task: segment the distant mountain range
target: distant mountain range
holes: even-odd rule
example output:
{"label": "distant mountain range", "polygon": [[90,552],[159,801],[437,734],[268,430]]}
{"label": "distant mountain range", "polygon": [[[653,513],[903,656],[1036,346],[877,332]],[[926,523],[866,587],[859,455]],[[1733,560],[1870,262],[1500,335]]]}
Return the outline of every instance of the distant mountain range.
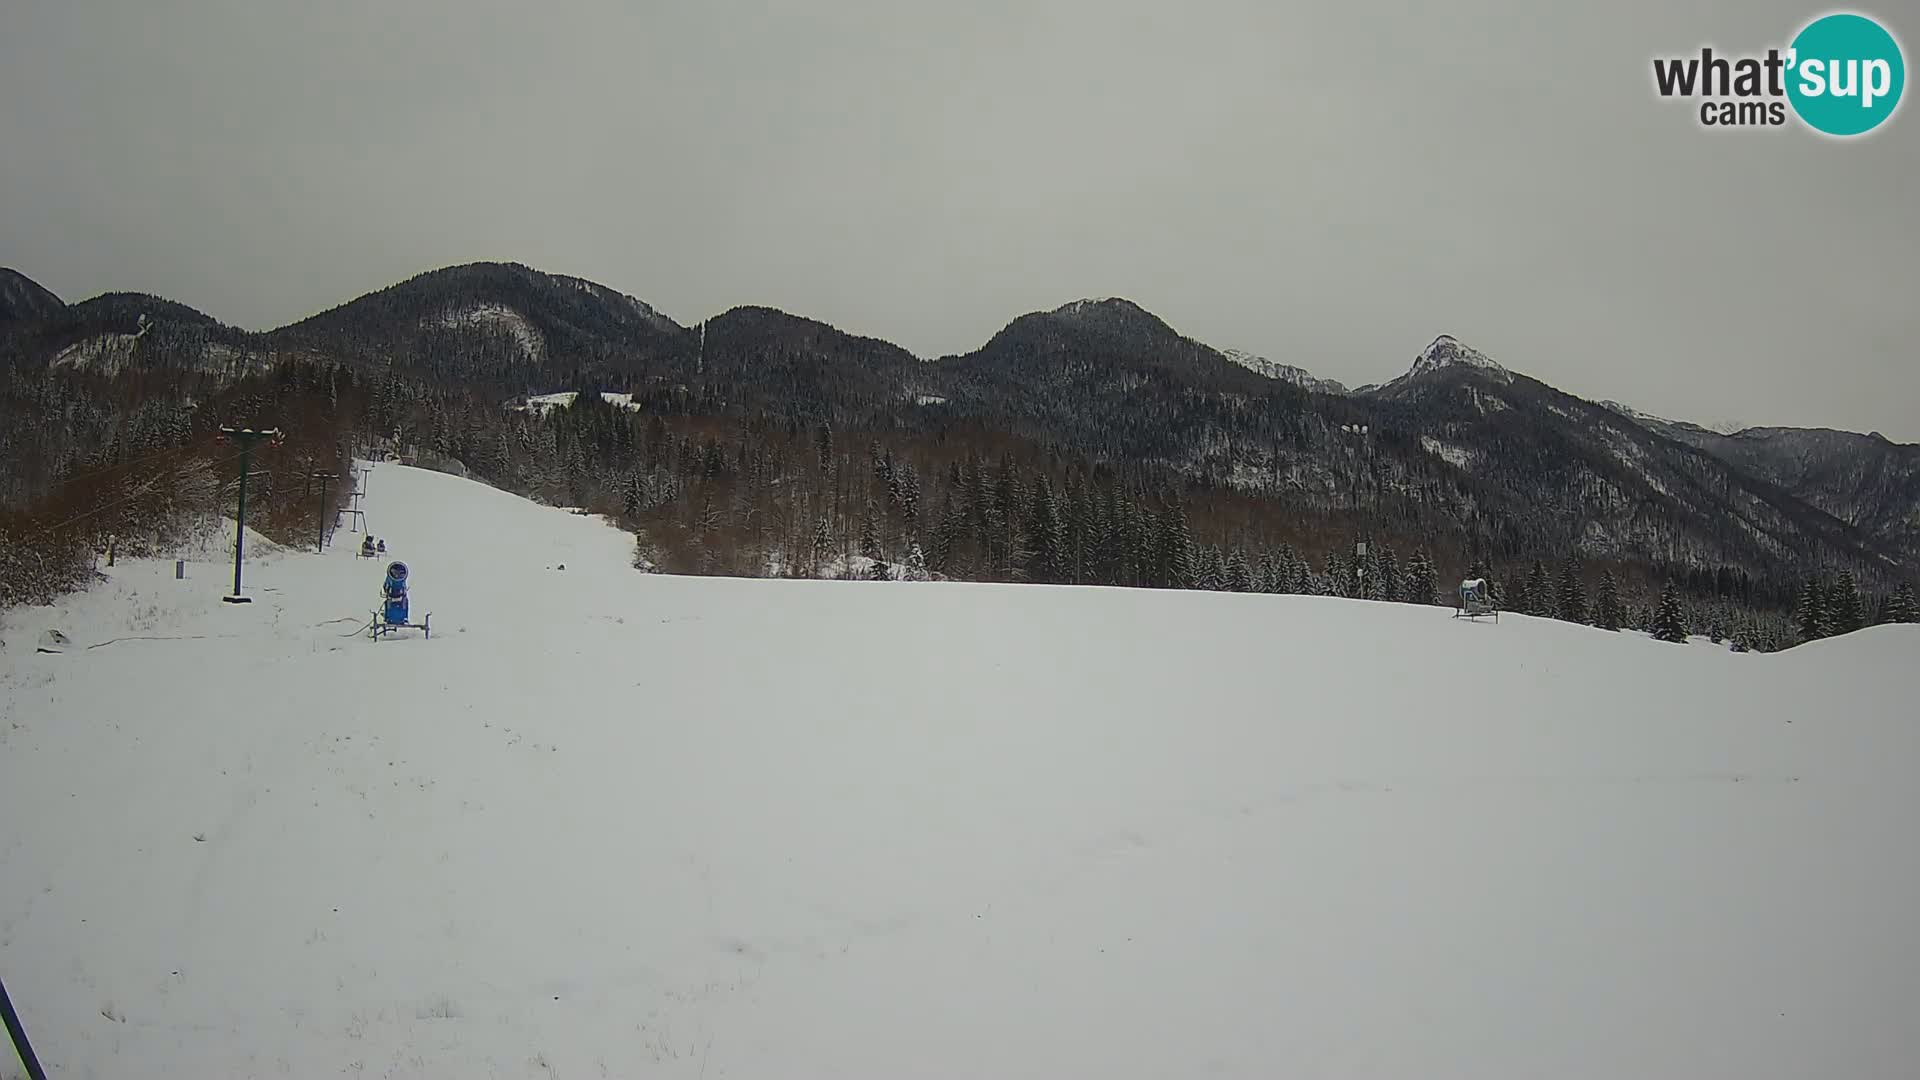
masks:
{"label": "distant mountain range", "polygon": [[1305,369],[1297,366],[1273,361],[1235,349],[1222,349],[1222,356],[1265,377],[1322,393],[1343,394],[1348,392],[1348,388],[1336,380],[1317,378]]}
{"label": "distant mountain range", "polygon": [[225,379],[296,358],[338,361],[384,377],[480,394],[501,404],[581,388],[630,394],[634,409],[816,423],[861,431],[978,429],[1036,440],[1114,467],[1171,469],[1201,484],[1318,508],[1345,508],[1418,537],[1457,529],[1509,548],[1577,549],[1591,557],[1806,570],[1848,566],[1870,579],[1911,579],[1920,565],[1920,447],[1845,432],[1769,427],[1728,434],[1577,398],[1508,368],[1450,336],[1438,336],[1393,380],[1352,390],[1298,366],[1198,343],[1127,299],[1084,300],[1017,317],[974,352],[924,361],[897,346],[766,307],[739,307],[685,327],[638,299],[602,285],[512,264],[482,263],[433,270],[274,331],[249,333],[157,296],[112,293],[70,306],[17,271],[0,271],[0,360],[16,370],[173,371]]}

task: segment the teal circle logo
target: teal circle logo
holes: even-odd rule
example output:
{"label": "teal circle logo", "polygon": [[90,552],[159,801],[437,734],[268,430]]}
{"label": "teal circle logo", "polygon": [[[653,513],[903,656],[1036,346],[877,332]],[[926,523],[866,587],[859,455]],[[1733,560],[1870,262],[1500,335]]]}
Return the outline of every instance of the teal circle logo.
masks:
{"label": "teal circle logo", "polygon": [[1891,33],[1869,17],[1849,13],[1829,14],[1808,24],[1791,42],[1787,94],[1794,110],[1805,123],[1821,133],[1843,137],[1863,134],[1876,128],[1895,112],[1904,88],[1904,62],[1901,49]]}

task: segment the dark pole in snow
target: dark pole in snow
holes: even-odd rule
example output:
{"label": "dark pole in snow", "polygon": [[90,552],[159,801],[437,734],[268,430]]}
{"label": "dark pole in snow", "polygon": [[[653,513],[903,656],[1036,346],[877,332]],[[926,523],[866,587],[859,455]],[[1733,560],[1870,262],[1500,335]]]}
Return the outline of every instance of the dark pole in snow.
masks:
{"label": "dark pole in snow", "polygon": [[318,541],[317,552],[324,553],[326,539],[325,522],[325,515],[327,504],[326,492],[331,481],[338,479],[338,474],[332,473],[316,473],[312,475],[320,481],[320,500],[318,514]]}
{"label": "dark pole in snow", "polygon": [[4,984],[0,982],[0,1014],[3,1014],[6,1027],[30,1080],[46,1080],[46,1076],[32,1049],[20,1020],[5,990]]}
{"label": "dark pole in snow", "polygon": [[276,429],[261,431],[248,429],[220,428],[221,440],[237,442],[241,446],[233,593],[221,599],[229,603],[249,603],[251,598],[241,595],[242,566],[246,513],[247,480],[250,468],[250,453],[258,442],[269,440],[277,444],[284,436]]}
{"label": "dark pole in snow", "polygon": [[251,444],[243,442],[240,462],[234,579],[232,594],[224,599],[234,603],[242,603],[250,600],[241,594],[241,586],[248,472],[250,468],[250,454]]}
{"label": "dark pole in snow", "polygon": [[1354,520],[1355,544],[1354,580],[1363,599],[1365,596],[1365,562],[1373,529],[1371,519],[1377,515],[1377,501],[1372,496],[1367,500],[1368,506],[1363,509],[1360,488],[1363,458],[1368,462],[1367,474],[1371,476],[1371,446],[1369,425],[1341,425],[1341,432],[1353,438],[1354,448],[1350,458],[1351,493],[1350,504]]}

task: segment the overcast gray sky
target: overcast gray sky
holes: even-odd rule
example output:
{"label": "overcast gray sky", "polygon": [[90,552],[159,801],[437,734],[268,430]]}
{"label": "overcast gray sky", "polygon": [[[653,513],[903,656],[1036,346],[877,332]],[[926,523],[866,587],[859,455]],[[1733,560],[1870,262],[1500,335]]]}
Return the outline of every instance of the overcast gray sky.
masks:
{"label": "overcast gray sky", "polygon": [[[1015,315],[1087,296],[1125,295],[1208,344],[1246,349],[1354,384],[1390,378],[1443,331],[1567,391],[1690,419],[1851,427],[1920,442],[1920,121],[1913,102],[1866,140],[1830,141],[1801,130],[1704,132],[1692,106],[1653,95],[1651,57],[1780,45],[1822,7],[1772,0],[1617,0],[1604,4],[1073,0],[698,2],[399,0],[8,0],[0,24],[0,259],[74,301],[109,289],[157,292],[253,330],[282,324],[438,265],[495,258],[600,280],[689,323],[741,303],[770,304],[934,356],[973,349]],[[1920,3],[1871,6],[1915,58]]]}

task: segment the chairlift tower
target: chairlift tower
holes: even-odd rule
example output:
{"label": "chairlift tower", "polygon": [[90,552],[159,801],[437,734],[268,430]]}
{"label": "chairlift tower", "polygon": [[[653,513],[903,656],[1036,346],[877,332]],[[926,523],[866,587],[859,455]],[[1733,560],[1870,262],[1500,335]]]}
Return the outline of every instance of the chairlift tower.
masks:
{"label": "chairlift tower", "polygon": [[319,483],[319,500],[316,516],[317,538],[317,553],[324,554],[328,539],[328,534],[325,522],[325,510],[327,506],[327,493],[333,482],[341,479],[337,473],[327,472],[313,472],[309,478]]}
{"label": "chairlift tower", "polygon": [[1365,562],[1373,529],[1372,513],[1361,513],[1360,484],[1360,456],[1371,454],[1370,426],[1363,424],[1343,424],[1340,429],[1343,434],[1356,440],[1357,446],[1350,471],[1350,504],[1355,513],[1355,580],[1361,597],[1365,598]]}
{"label": "chairlift tower", "polygon": [[340,527],[341,519],[346,518],[346,526],[352,534],[366,531],[365,516],[361,501],[365,494],[365,471],[356,466],[352,475],[354,490],[349,493],[349,505],[336,513],[336,528]]}
{"label": "chairlift tower", "polygon": [[278,429],[259,430],[221,427],[217,436],[218,442],[238,444],[240,448],[240,457],[234,574],[232,594],[222,598],[224,602],[236,604],[251,602],[252,598],[242,595],[242,570],[244,539],[246,524],[246,497],[251,453],[255,446],[264,442],[277,447],[284,441],[284,433]]}

